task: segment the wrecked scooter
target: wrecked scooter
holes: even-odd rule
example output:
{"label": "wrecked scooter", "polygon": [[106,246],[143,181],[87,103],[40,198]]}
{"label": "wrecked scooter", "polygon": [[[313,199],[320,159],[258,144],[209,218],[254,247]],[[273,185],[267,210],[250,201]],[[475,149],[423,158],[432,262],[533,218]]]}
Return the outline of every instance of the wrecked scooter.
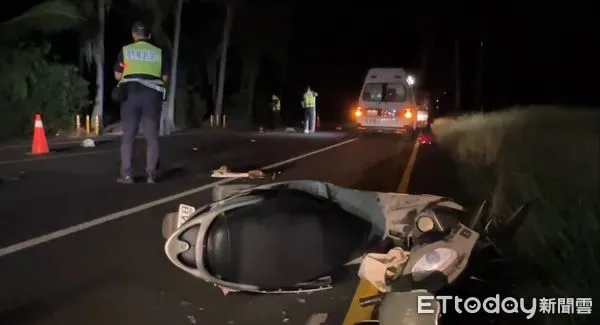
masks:
{"label": "wrecked scooter", "polygon": [[[363,191],[345,188],[328,183],[308,180],[301,180],[258,185],[227,185],[215,187],[213,191],[214,202],[199,208],[181,205],[179,212],[168,214],[163,220],[163,235],[166,239],[165,252],[169,260],[176,266],[189,274],[221,288],[225,293],[239,291],[262,293],[300,293],[330,289],[335,283],[335,275],[350,265],[362,263],[358,274],[377,286],[385,294],[367,298],[363,304],[379,304],[379,320],[386,319],[396,302],[427,292],[435,292],[455,281],[468,265],[470,256],[475,247],[493,245],[488,236],[474,229],[485,220],[485,229],[493,228],[497,220],[483,217],[484,204],[476,215],[469,216],[460,205],[450,199],[431,195],[416,195]],[[404,260],[394,267],[390,267],[390,258],[379,258],[392,252],[403,251]]]}

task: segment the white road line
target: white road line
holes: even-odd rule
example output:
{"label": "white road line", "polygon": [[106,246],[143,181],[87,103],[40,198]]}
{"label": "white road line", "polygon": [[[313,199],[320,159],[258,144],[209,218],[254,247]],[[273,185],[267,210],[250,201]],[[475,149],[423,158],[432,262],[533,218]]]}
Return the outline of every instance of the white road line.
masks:
{"label": "white road line", "polygon": [[[164,204],[194,194],[210,189],[215,186],[229,182],[236,178],[224,179],[208,184],[153,201],[149,202],[124,210],[117,212],[89,221],[85,222],[34,238],[20,242],[4,248],[0,249],[0,258],[4,256],[24,250],[53,240],[109,222],[115,220]],[[260,168],[261,169],[269,169],[277,167],[318,154],[352,142],[358,140],[358,138],[354,138],[326,147],[303,154],[295,157]]]}

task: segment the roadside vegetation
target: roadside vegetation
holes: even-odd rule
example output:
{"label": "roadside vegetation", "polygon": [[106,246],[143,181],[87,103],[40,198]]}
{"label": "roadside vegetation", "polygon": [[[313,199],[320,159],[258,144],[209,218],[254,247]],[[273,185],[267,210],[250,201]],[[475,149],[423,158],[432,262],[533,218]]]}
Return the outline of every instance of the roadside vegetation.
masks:
{"label": "roadside vegetation", "polygon": [[[289,9],[271,0],[211,0],[191,3],[183,0],[132,0],[126,1],[98,0],[47,0],[14,17],[0,22],[0,86],[0,141],[10,138],[20,138],[31,134],[34,113],[41,113],[47,131],[50,135],[67,132],[74,127],[76,114],[98,116],[101,125],[119,121],[118,106],[106,96],[115,84],[110,69],[117,50],[107,52],[106,48],[122,46],[122,38],[129,35],[128,27],[117,27],[123,33],[106,32],[114,21],[125,21],[128,26],[142,13],[151,27],[154,42],[171,54],[173,70],[165,109],[169,112],[166,123],[180,128],[201,126],[208,123],[208,116],[216,112],[227,115],[228,125],[250,126],[268,110],[267,103],[272,92],[284,92],[284,77],[290,28]],[[193,19],[200,11],[210,18],[199,21],[193,31],[180,29],[182,21]],[[63,39],[73,39],[78,41],[65,43]]]}
{"label": "roadside vegetation", "polygon": [[[600,295],[600,194],[599,189],[600,111],[541,106],[523,108],[516,107],[493,113],[466,115],[451,121],[433,124],[432,129],[440,146],[450,152],[461,166],[459,171],[465,187],[474,202],[491,198],[492,212],[500,216],[508,216],[524,202],[532,202],[531,209],[512,246],[511,259],[532,262],[537,272],[525,275],[526,281],[515,288],[515,294],[537,297],[594,297],[597,302]],[[598,311],[592,308],[593,315],[581,316],[575,315],[547,316],[545,320],[548,324],[596,324]],[[514,273],[522,270],[505,270]]]}
{"label": "roadside vegetation", "polygon": [[51,43],[45,39],[45,32],[54,33],[79,24],[75,5],[50,1],[34,7],[22,15],[0,23],[0,94],[0,140],[32,134],[33,128],[33,116],[37,113],[43,114],[46,129],[51,134],[72,127],[74,123],[74,116],[89,105],[88,94],[88,83],[81,75],[76,65],[62,62],[54,53]]}
{"label": "roadside vegetation", "polygon": [[0,78],[0,107],[2,107],[0,130],[0,140],[21,135],[30,135],[33,130],[33,116],[37,113],[44,113],[44,122],[46,130],[52,134],[72,128],[74,123],[74,116],[89,105],[88,94],[88,82],[79,74],[76,66],[62,63],[49,57],[51,46],[47,43],[21,43],[9,47],[0,45],[0,70],[4,76]]}

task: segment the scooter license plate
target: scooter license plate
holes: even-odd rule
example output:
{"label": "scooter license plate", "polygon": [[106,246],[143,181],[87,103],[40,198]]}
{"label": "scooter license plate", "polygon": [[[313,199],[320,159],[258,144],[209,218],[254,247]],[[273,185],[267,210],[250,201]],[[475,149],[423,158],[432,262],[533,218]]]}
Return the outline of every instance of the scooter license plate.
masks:
{"label": "scooter license plate", "polygon": [[181,227],[194,213],[195,212],[195,208],[184,204],[180,204],[179,207],[178,211],[177,224],[177,228]]}

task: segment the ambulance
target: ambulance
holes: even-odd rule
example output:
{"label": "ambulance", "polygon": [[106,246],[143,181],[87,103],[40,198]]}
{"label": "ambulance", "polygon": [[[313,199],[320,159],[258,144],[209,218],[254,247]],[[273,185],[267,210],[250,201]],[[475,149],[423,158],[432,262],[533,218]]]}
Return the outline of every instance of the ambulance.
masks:
{"label": "ambulance", "polygon": [[418,121],[418,117],[423,118],[423,113],[419,114],[419,107],[416,102],[414,86],[414,79],[401,68],[371,68],[367,74],[358,101],[358,105],[353,110],[353,118],[359,131],[404,133],[405,132],[412,134],[422,125],[422,121]]}

